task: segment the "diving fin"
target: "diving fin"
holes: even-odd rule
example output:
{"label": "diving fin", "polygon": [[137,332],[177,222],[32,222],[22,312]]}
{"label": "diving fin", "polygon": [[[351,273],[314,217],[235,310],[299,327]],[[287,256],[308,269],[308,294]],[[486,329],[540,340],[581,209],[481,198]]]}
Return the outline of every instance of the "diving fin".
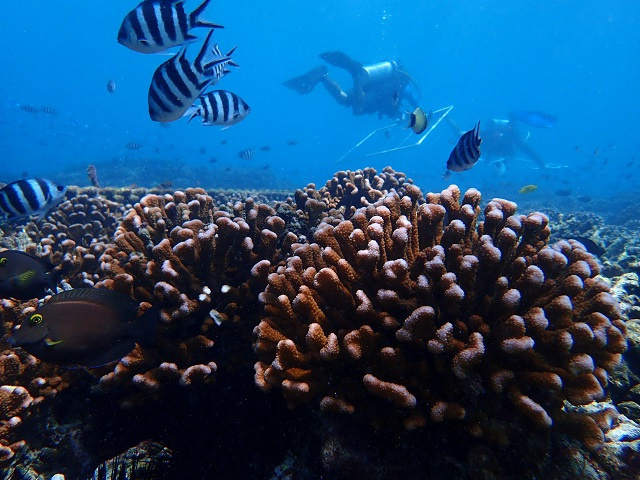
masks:
{"label": "diving fin", "polygon": [[318,82],[327,75],[327,68],[324,66],[320,66],[315,68],[303,75],[289,80],[282,83],[284,85],[300,94],[310,93]]}

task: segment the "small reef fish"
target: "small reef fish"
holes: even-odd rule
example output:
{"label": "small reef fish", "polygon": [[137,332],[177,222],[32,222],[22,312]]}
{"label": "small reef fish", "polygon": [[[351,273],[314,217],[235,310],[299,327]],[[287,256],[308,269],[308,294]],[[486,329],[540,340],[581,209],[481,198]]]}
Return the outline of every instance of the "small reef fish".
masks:
{"label": "small reef fish", "polygon": [[253,158],[254,153],[254,149],[249,148],[241,150],[238,154],[238,157],[245,160],[249,160]]}
{"label": "small reef fish", "polygon": [[37,257],[22,251],[12,250],[0,251],[0,298],[13,298],[24,301],[34,298],[42,298],[45,294],[46,288],[54,288],[61,273],[61,269]]}
{"label": "small reef fish", "polygon": [[44,217],[49,210],[61,202],[67,190],[67,186],[60,186],[49,180],[36,178],[38,179],[24,179],[11,183],[0,189],[0,222],[4,218],[9,221],[13,221],[25,217],[36,215],[38,216],[37,221]]}
{"label": "small reef fish", "polygon": [[133,141],[128,143],[125,146],[126,149],[131,150],[137,150],[142,149],[142,145],[139,143]]}
{"label": "small reef fish", "polygon": [[271,147],[269,145],[265,145],[260,147],[260,150],[264,152],[267,152],[271,150]]}
{"label": "small reef fish", "polygon": [[202,125],[209,126],[218,125],[226,127],[239,123],[242,120],[250,113],[250,107],[244,100],[234,93],[222,90],[215,90],[197,98],[201,104],[192,106],[185,115],[190,114],[189,122],[197,116],[202,116]]}
{"label": "small reef fish", "polygon": [[571,238],[583,244],[587,251],[599,257],[606,253],[606,249],[599,245],[594,241],[591,238],[585,237],[576,236]]}
{"label": "small reef fish", "polygon": [[195,10],[189,15],[185,12],[183,0],[144,0],[133,10],[126,15],[119,30],[117,39],[120,44],[135,51],[142,53],[155,53],[196,40],[196,37],[187,32],[191,29],[197,27],[222,28],[223,27],[204,20],[199,17],[211,1],[206,0]]}
{"label": "small reef fish", "polygon": [[48,107],[47,106],[40,108],[40,112],[50,115],[57,115],[58,113],[56,109],[52,107]]}
{"label": "small reef fish", "polygon": [[526,194],[531,193],[537,190],[538,188],[538,186],[533,184],[528,184],[530,185],[526,185],[519,189],[518,192],[520,194]]}
{"label": "small reef fish", "polygon": [[479,120],[474,129],[467,132],[462,135],[455,146],[450,155],[446,165],[447,170],[443,178],[449,178],[450,171],[459,172],[465,171],[471,169],[481,156],[480,147],[482,140],[479,136],[479,127],[480,123]]}
{"label": "small reef fish", "polygon": [[20,326],[8,340],[13,347],[20,347],[41,360],[57,364],[95,367],[119,360],[133,349],[138,342],[143,345],[152,343],[155,335],[155,328],[159,317],[157,308],[152,308],[136,319],[138,303],[127,295],[106,289],[88,288],[80,288],[54,295],[48,302],[24,319]]}
{"label": "small reef fish", "polygon": [[102,188],[99,181],[96,168],[94,165],[89,165],[87,168],[87,174],[88,178],[90,181],[92,186],[98,188]]}
{"label": "small reef fish", "polygon": [[428,125],[428,120],[427,116],[423,110],[419,106],[411,113],[407,112],[408,124],[406,128],[411,128],[416,134],[420,134],[424,132]]}
{"label": "small reef fish", "polygon": [[294,146],[298,144],[298,141],[295,139],[290,139],[285,143],[290,146]]}
{"label": "small reef fish", "polygon": [[553,128],[557,122],[557,117],[552,115],[537,111],[516,111],[508,113],[508,117],[510,121],[518,121],[534,127]]}
{"label": "small reef fish", "polygon": [[179,119],[204,91],[208,87],[214,85],[226,72],[225,67],[230,64],[235,65],[229,56],[233,50],[226,55],[220,54],[217,46],[213,44],[213,30],[211,30],[206,39],[195,61],[191,64],[186,58],[186,46],[183,47],[179,53],[159,66],[154,73],[149,90],[148,97],[149,114],[151,119],[158,122],[170,122]]}
{"label": "small reef fish", "polygon": [[21,104],[17,106],[20,108],[20,109],[29,113],[37,113],[41,110],[39,108],[33,105],[27,104]]}
{"label": "small reef fish", "polygon": [[110,93],[114,93],[116,90],[116,84],[114,80],[113,79],[109,79],[109,80],[106,87],[108,92]]}

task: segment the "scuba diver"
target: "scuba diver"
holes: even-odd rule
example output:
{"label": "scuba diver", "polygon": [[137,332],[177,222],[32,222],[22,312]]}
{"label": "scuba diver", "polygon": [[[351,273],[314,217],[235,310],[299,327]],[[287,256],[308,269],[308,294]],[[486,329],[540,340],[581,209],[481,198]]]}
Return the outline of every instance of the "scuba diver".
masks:
{"label": "scuba diver", "polygon": [[[531,160],[541,169],[548,168],[541,156],[527,144],[530,134],[528,130],[521,130],[520,124],[529,122],[522,120],[516,115],[509,114],[509,119],[492,119],[481,122],[480,130],[483,141],[482,146],[482,156],[489,163],[497,167],[501,175],[506,169],[506,163],[515,159],[521,154]],[[448,116],[446,120],[457,137],[465,132],[453,121]],[[517,113],[527,113],[525,112],[513,112]]]}
{"label": "scuba diver", "polygon": [[342,68],[352,75],[353,81],[353,87],[347,92],[334,80],[329,76],[327,68],[323,65],[315,68],[303,75],[284,82],[284,85],[301,94],[310,93],[320,81],[338,104],[351,107],[354,115],[371,114],[377,113],[380,119],[384,116],[394,119],[401,119],[404,113],[400,111],[403,100],[410,105],[411,109],[417,107],[419,90],[415,82],[408,73],[401,68],[395,61],[385,61],[371,65],[364,65],[340,51],[331,51],[319,55],[323,60],[331,65]]}

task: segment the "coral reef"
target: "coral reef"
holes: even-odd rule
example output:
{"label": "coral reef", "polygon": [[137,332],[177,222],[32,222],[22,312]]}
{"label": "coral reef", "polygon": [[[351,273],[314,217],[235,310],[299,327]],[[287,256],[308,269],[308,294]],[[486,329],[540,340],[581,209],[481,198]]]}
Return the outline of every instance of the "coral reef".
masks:
{"label": "coral reef", "polygon": [[322,221],[329,222],[335,224],[345,219],[350,218],[358,207],[371,205],[393,190],[403,196],[406,186],[412,184],[412,180],[407,178],[404,173],[395,171],[390,167],[385,167],[379,175],[374,168],[351,171],[340,171],[334,174],[333,178],[327,181],[324,187],[317,190],[315,184],[310,184],[306,187],[295,191],[294,198],[299,217],[304,218],[307,227],[311,232]]}
{"label": "coral reef", "polygon": [[409,430],[433,422],[455,422],[472,435],[503,443],[513,438],[518,418],[526,418],[529,424],[545,429],[557,423],[573,428],[591,447],[602,442],[604,433],[589,416],[570,416],[563,411],[564,401],[580,406],[605,397],[608,375],[618,364],[626,346],[624,321],[607,285],[597,278],[599,265],[577,242],[565,241],[547,247],[549,234],[548,219],[542,214],[516,215],[516,204],[497,198],[486,205],[483,222],[479,220],[481,194],[472,188],[462,197],[455,185],[438,194],[429,194],[423,205],[419,188],[409,184],[403,197],[393,192],[372,205],[357,210],[350,220],[318,228],[312,245],[292,245],[291,256],[269,276],[269,285],[260,298],[265,307],[264,317],[255,330],[256,384],[265,391],[279,388],[290,407],[317,400],[323,412],[365,412],[372,423],[381,429],[400,422]]}
{"label": "coral reef", "polygon": [[138,348],[123,359],[114,370],[102,376],[100,383],[103,388],[123,387],[134,384],[146,394],[156,393],[162,385],[180,383],[186,385],[209,381],[217,368],[208,351],[212,347],[216,324],[228,321],[236,323],[256,304],[257,292],[266,281],[267,272],[262,262],[279,261],[282,246],[286,252],[291,243],[298,240],[294,234],[284,234],[285,223],[269,205],[255,203],[251,198],[233,204],[233,213],[217,208],[212,198],[201,189],[189,189],[170,195],[147,195],[129,211],[117,229],[112,246],[108,247],[100,259],[100,272],[105,278],[99,285],[126,293],[141,301],[159,305],[161,309],[161,322],[157,346],[152,352]]}
{"label": "coral reef", "polygon": [[[161,441],[175,452],[176,478],[198,478],[214,464],[220,477],[232,475],[221,466],[227,461],[249,478],[287,477],[306,478],[449,478],[452,472],[470,478],[633,478],[640,461],[640,429],[632,420],[640,418],[640,328],[635,315],[638,295],[634,231],[626,229],[623,243],[600,217],[587,214],[566,215],[556,228],[543,213],[517,214],[515,203],[497,198],[483,205],[479,191],[472,189],[463,194],[454,186],[425,197],[407,176],[388,167],[378,174],[373,168],[338,172],[319,190],[313,183],[291,195],[281,192],[255,192],[153,189],[69,188],[68,199],[42,221],[5,229],[0,245],[27,250],[63,267],[63,277],[72,287],[93,286],[118,290],[135,298],[143,310],[155,304],[161,316],[154,345],[138,346],[119,362],[88,371],[50,366],[7,344],[6,337],[39,303],[0,300],[4,334],[0,343],[0,467],[24,478],[92,472],[105,459],[146,438]],[[100,466],[96,475],[131,474],[132,459],[170,453],[149,441]],[[570,236],[595,237],[607,250],[602,259],[612,288],[601,277],[598,261]],[[232,461],[242,451],[244,461]]]}

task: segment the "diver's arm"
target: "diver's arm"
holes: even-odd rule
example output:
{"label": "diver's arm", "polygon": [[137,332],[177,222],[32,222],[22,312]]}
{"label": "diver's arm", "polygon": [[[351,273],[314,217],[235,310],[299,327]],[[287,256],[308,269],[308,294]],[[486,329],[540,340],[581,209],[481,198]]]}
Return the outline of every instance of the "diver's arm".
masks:
{"label": "diver's arm", "polygon": [[[406,72],[401,70],[397,72],[397,77],[398,93],[402,99],[406,100],[413,109],[419,105],[419,96],[421,96],[420,90],[418,86],[410,75]],[[415,96],[412,89],[408,88],[410,84],[414,85],[418,93],[418,97]]]}

